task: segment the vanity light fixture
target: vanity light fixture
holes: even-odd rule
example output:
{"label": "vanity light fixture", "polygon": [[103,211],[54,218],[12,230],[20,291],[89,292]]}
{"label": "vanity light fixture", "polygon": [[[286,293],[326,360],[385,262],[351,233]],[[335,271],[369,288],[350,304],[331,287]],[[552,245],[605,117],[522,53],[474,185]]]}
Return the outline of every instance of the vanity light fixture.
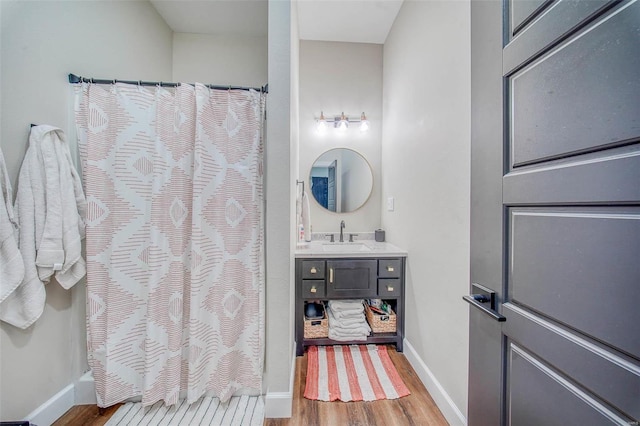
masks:
{"label": "vanity light fixture", "polygon": [[328,123],[333,123],[334,128],[341,132],[345,132],[351,123],[359,123],[359,128],[361,132],[367,132],[370,128],[370,123],[363,111],[359,119],[351,119],[343,112],[337,117],[326,119],[322,110],[319,117],[316,121],[316,130],[318,134],[325,134],[328,128]]}

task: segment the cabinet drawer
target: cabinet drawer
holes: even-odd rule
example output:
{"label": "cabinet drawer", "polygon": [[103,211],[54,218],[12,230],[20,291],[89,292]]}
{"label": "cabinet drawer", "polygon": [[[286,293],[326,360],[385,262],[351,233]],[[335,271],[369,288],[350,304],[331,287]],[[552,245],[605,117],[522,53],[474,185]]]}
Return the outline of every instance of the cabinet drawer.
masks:
{"label": "cabinet drawer", "polygon": [[392,297],[399,297],[401,294],[401,280],[396,278],[397,279],[378,279],[378,294],[379,298]]}
{"label": "cabinet drawer", "polygon": [[322,260],[313,261],[309,260],[304,260],[306,261],[302,261],[302,279],[323,279],[325,276],[325,262]]}
{"label": "cabinet drawer", "polygon": [[380,259],[378,263],[378,276],[381,278],[399,278],[401,275],[402,263],[402,259]]}
{"label": "cabinet drawer", "polygon": [[302,280],[302,297],[306,299],[316,299],[325,297],[325,280]]}

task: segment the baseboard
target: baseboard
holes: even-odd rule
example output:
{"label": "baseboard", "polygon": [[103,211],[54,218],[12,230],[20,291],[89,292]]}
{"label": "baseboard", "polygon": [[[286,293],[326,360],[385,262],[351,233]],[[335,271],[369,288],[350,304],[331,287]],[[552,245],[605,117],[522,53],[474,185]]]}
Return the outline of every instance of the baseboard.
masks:
{"label": "baseboard", "polygon": [[95,389],[95,382],[90,370],[81,376],[75,384],[75,405],[93,405],[97,404],[97,401]]}
{"label": "baseboard", "polygon": [[49,426],[75,405],[74,385],[70,384],[64,388],[31,413],[26,416],[25,420],[39,426]]}
{"label": "baseboard", "polygon": [[450,425],[455,426],[465,426],[467,422],[466,418],[460,409],[456,405],[431,371],[417,353],[412,345],[405,339],[404,342],[404,355],[418,375],[424,385],[434,400],[434,401]]}
{"label": "baseboard", "polygon": [[[39,426],[49,426],[73,406],[78,405],[97,404],[94,379],[90,371],[79,378],[75,384],[70,384],[28,415],[25,419]],[[270,418],[290,418],[292,414],[293,390],[295,375],[296,356],[295,355],[295,342],[292,351],[289,392],[268,392],[265,396],[265,417]]]}
{"label": "baseboard", "polygon": [[292,414],[293,398],[293,390],[295,377],[296,357],[296,345],[294,341],[292,352],[290,375],[290,383],[288,392],[267,392],[265,396],[265,418],[291,418]]}

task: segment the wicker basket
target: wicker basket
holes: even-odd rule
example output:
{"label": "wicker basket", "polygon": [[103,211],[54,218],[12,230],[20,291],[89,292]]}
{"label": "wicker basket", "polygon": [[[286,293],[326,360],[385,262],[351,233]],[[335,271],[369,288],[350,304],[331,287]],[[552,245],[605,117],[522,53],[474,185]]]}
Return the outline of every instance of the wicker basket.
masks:
{"label": "wicker basket", "polygon": [[304,339],[313,338],[328,338],[328,320],[326,310],[323,309],[323,319],[309,319],[304,315]]}
{"label": "wicker basket", "polygon": [[367,320],[371,328],[373,333],[392,333],[396,332],[396,315],[392,310],[390,314],[383,315],[381,314],[375,313],[370,309],[368,304],[365,302],[365,312]]}

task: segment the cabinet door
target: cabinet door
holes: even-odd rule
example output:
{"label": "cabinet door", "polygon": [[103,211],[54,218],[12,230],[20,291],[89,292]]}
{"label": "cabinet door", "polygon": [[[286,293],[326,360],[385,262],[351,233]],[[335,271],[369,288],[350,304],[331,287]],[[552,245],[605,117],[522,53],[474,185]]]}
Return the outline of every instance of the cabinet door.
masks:
{"label": "cabinet door", "polygon": [[375,297],[377,293],[377,260],[356,260],[352,259],[346,260],[343,259],[339,260],[327,260],[328,277],[326,290],[327,298],[358,298]]}

